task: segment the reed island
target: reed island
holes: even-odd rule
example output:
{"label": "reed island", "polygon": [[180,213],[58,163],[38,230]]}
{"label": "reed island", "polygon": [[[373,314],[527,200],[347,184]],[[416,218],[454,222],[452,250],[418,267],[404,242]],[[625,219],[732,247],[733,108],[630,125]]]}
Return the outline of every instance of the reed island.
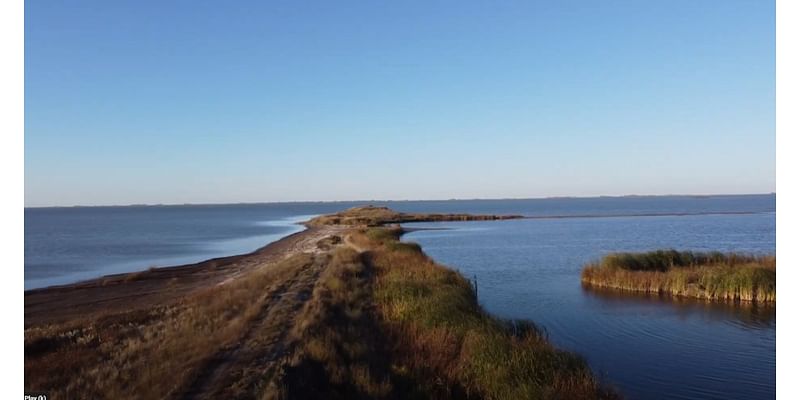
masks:
{"label": "reed island", "polygon": [[581,280],[585,285],[626,291],[727,302],[736,302],[774,304],[776,300],[776,259],[774,255],[766,256],[713,252],[708,253],[670,250],[659,250],[645,253],[615,253],[607,255],[600,261],[588,265],[582,270]]}
{"label": "reed island", "polygon": [[612,399],[620,397],[602,384],[579,355],[556,349],[532,322],[500,319],[484,311],[478,303],[475,288],[467,278],[429,258],[417,244],[400,241],[404,230],[397,223],[412,221],[485,220],[519,218],[515,216],[448,214],[406,214],[379,207],[361,207],[308,220],[306,229],[249,254],[209,260],[202,263],[116,275],[70,285],[33,290],[25,292],[25,389],[46,391],[53,399],[81,398],[260,399]]}

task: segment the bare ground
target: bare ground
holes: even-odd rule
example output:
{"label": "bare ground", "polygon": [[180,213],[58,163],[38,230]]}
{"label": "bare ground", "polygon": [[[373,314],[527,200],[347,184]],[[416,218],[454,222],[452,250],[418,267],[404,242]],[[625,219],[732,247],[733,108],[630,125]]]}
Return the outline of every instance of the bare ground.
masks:
{"label": "bare ground", "polygon": [[289,236],[248,254],[213,259],[194,264],[154,269],[126,274],[112,275],[73,284],[25,291],[25,326],[62,322],[71,319],[92,317],[101,314],[111,314],[123,310],[128,311],[167,303],[186,296],[199,289],[228,282],[249,271],[263,267],[297,253],[322,251],[316,244],[321,240],[342,231],[342,227],[327,226],[311,228]]}

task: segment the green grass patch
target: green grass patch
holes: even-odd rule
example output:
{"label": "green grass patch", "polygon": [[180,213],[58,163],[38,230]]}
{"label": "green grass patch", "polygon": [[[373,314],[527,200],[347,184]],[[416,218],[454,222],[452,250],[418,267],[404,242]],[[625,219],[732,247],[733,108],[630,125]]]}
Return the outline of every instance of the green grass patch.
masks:
{"label": "green grass patch", "polygon": [[421,252],[421,247],[416,243],[412,243],[395,241],[387,243],[387,249],[390,251],[406,252],[417,253]]}
{"label": "green grass patch", "polygon": [[399,228],[368,228],[363,231],[365,235],[370,241],[374,243],[376,242],[381,244],[389,242],[393,242],[398,240],[402,233],[402,230]]}

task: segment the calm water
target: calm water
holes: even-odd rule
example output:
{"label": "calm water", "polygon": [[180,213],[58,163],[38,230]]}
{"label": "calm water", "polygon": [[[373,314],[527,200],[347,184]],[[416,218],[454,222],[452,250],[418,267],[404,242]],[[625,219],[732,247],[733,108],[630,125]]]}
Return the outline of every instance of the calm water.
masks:
{"label": "calm water", "polygon": [[[756,309],[586,291],[580,287],[579,274],[582,265],[611,251],[646,250],[668,247],[699,250],[729,250],[775,253],[775,195],[758,196],[660,197],[506,200],[370,202],[403,211],[517,214],[532,216],[607,216],[485,222],[413,224],[444,229],[413,232],[405,238],[422,244],[426,252],[438,260],[478,278],[480,302],[490,311],[506,317],[531,319],[544,327],[557,345],[584,354],[593,367],[630,398],[775,398],[775,310]],[[248,252],[301,229],[295,222],[361,204],[345,202],[194,206],[45,208],[25,209],[25,289],[73,282],[113,273],[200,261],[208,258]],[[675,213],[704,215],[666,216],[618,216]],[[733,212],[752,213],[739,215],[723,214]]]}
{"label": "calm water", "polygon": [[[664,248],[757,252],[775,254],[775,215],[767,204],[763,213],[744,215],[716,215],[551,219],[456,223],[412,224],[408,226],[448,229],[415,231],[404,238],[420,243],[428,254],[478,280],[480,301],[490,311],[505,317],[530,319],[546,329],[555,345],[583,354],[596,371],[631,399],[673,398],[678,399],[763,399],[775,397],[775,308],[737,307],[693,301],[676,301],[643,296],[623,296],[616,293],[588,291],[581,287],[579,277],[582,265],[612,251],[640,251]],[[754,199],[748,210],[755,210],[763,199]]]}

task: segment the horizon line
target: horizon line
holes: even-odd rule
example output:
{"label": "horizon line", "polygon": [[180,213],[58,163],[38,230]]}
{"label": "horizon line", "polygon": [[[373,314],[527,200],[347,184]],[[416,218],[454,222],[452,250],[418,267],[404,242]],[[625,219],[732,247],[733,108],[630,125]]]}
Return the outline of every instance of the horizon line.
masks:
{"label": "horizon line", "polygon": [[461,198],[439,199],[375,199],[367,200],[363,199],[345,200],[302,200],[280,201],[255,201],[211,203],[133,203],[125,204],[69,205],[24,206],[24,209],[51,208],[80,208],[103,207],[167,207],[192,206],[251,205],[280,204],[323,203],[357,203],[362,202],[366,203],[373,202],[436,202],[459,201],[512,201],[535,200],[574,199],[619,198],[658,197],[712,197],[755,196],[776,195],[776,192],[760,193],[698,194],[637,194],[613,195],[567,196],[521,197],[491,198]]}

